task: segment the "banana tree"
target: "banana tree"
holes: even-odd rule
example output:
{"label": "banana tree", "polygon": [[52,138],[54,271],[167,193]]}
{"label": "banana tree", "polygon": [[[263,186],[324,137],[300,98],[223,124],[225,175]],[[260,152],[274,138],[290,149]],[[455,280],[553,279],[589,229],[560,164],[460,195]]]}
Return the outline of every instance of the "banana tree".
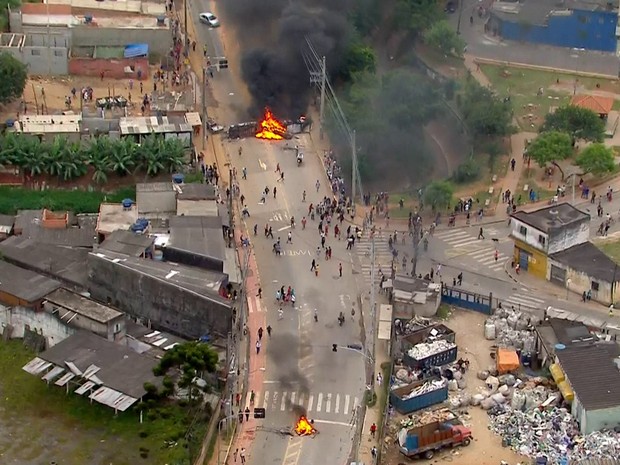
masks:
{"label": "banana tree", "polygon": [[129,174],[136,165],[137,149],[137,145],[129,139],[121,139],[119,140],[110,140],[110,151],[108,155],[111,170],[122,176]]}
{"label": "banana tree", "polygon": [[46,164],[44,156],[42,156],[42,150],[43,146],[38,138],[26,136],[17,136],[19,139],[19,146],[16,153],[15,164],[21,168],[24,173],[28,173],[32,176],[40,175],[45,172]]}
{"label": "banana tree", "polygon": [[110,155],[112,152],[112,142],[106,135],[101,137],[93,138],[85,149],[85,153],[87,161],[93,168],[92,180],[97,183],[105,183],[108,179],[108,174],[112,169],[112,165],[110,161]]}
{"label": "banana tree", "polygon": [[178,171],[181,169],[185,162],[185,155],[183,146],[180,140],[176,139],[167,139],[162,142],[160,149],[160,153],[163,159],[162,161],[167,171],[171,173]]}
{"label": "banana tree", "polygon": [[151,135],[143,139],[137,151],[139,163],[138,162],[138,167],[146,172],[146,176],[154,176],[165,169],[162,146],[163,144],[163,138]]}

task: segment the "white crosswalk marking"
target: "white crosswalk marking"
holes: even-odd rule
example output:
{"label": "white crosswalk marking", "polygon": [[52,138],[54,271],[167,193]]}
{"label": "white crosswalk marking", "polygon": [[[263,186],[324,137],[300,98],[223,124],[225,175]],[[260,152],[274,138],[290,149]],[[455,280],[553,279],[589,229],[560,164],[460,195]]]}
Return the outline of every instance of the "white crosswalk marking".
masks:
{"label": "white crosswalk marking", "polygon": [[[375,284],[379,283],[381,279],[380,269],[387,274],[392,264],[393,257],[392,252],[389,247],[388,240],[386,235],[376,235],[374,240],[375,246]],[[371,281],[371,262],[370,264],[371,255],[372,241],[370,240],[369,233],[365,233],[363,237],[355,242],[356,251],[361,260],[361,270],[366,284],[370,287]]]}
{"label": "white crosswalk marking", "polygon": [[496,248],[492,247],[487,248],[478,250],[467,255],[473,258],[484,266],[494,271],[501,271],[504,267],[506,260],[510,257],[498,251],[496,260],[495,252]]}
{"label": "white crosswalk marking", "polygon": [[[260,406],[269,411],[283,411],[291,410],[293,405],[297,405],[301,406],[308,412],[320,413],[333,418],[336,416],[340,417],[349,415],[359,404],[359,398],[348,394],[340,393],[321,393],[313,394],[305,392],[291,391],[284,391],[282,392],[265,390],[264,392],[256,392],[254,406]],[[248,394],[246,405],[251,408],[250,399]]]}
{"label": "white crosswalk marking", "polygon": [[[445,251],[446,256],[452,258],[466,255],[473,258],[479,263],[485,267],[497,272],[503,270],[505,263],[509,256],[498,251],[496,260],[495,254],[496,248],[494,244],[490,244],[488,240],[481,240],[477,238],[478,229],[472,228],[470,229],[453,229],[436,232],[433,237],[445,243],[451,247]],[[497,235],[500,233],[497,229],[483,227],[483,231],[486,237]],[[505,241],[502,238],[501,242]]]}
{"label": "white crosswalk marking", "polygon": [[270,220],[272,222],[277,221],[275,222],[280,222],[284,221],[288,222],[290,219],[288,212],[284,211],[279,211],[281,212],[274,212]]}
{"label": "white crosswalk marking", "polygon": [[[547,306],[544,300],[536,297],[532,297],[531,294],[519,293],[515,293],[511,295],[511,296],[504,300],[500,299],[504,308],[509,308],[513,306],[517,309],[522,308],[539,309],[543,309]],[[528,292],[525,289],[524,292]]]}

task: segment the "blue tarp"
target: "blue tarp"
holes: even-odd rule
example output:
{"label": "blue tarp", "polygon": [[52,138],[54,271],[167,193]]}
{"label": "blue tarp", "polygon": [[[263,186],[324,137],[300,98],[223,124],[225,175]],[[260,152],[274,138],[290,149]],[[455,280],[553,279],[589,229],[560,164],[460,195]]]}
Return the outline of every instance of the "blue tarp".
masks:
{"label": "blue tarp", "polygon": [[138,43],[140,44],[129,44],[125,46],[124,54],[124,58],[132,58],[148,56],[148,44],[144,44]]}

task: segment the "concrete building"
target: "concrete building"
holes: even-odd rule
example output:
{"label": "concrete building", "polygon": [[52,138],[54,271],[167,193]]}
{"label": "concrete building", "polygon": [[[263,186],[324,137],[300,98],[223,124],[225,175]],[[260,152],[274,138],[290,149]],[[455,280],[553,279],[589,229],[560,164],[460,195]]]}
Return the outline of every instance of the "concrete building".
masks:
{"label": "concrete building", "polygon": [[207,334],[216,335],[227,335],[232,327],[232,302],[222,297],[228,278],[223,274],[160,261],[136,258],[108,251],[99,250],[90,254],[88,270],[89,280],[89,290],[92,297],[122,310],[139,319],[148,326],[169,331],[180,336],[195,339]]}
{"label": "concrete building", "polygon": [[42,308],[42,303],[45,297],[52,292],[61,287],[60,283],[44,276],[18,267],[4,261],[0,261],[0,303],[9,306],[19,306],[39,310]]}
{"label": "concrete building", "polygon": [[163,256],[165,260],[192,266],[196,266],[204,269],[219,272],[224,272],[224,266],[226,259],[224,238],[221,219],[217,216],[175,216],[170,218],[169,227],[170,235],[167,243],[163,251]]}
{"label": "concrete building", "polygon": [[119,341],[123,339],[126,333],[125,314],[108,306],[103,305],[85,297],[65,289],[60,288],[46,296],[43,302],[43,309],[47,312],[56,315],[59,319],[72,328],[87,330],[110,341]]}
{"label": "concrete building", "polygon": [[126,347],[116,344],[87,331],[80,331],[41,353],[22,368],[24,371],[39,377],[48,384],[52,384],[65,389],[67,393],[73,390],[75,394],[87,396],[92,400],[114,409],[115,412],[124,411],[137,402],[146,394],[145,386],[147,382],[160,388],[162,378],[155,377],[152,370],[158,363],[157,358],[139,354]]}
{"label": "concrete building", "polygon": [[117,230],[110,234],[103,243],[98,246],[97,250],[104,250],[119,253],[133,257],[146,258],[153,258],[154,238],[147,235],[134,233],[130,231]]}
{"label": "concrete building", "polygon": [[85,291],[88,286],[87,267],[88,249],[72,248],[62,246],[45,244],[38,241],[21,236],[13,236],[0,243],[0,253],[6,262],[48,277],[59,282],[65,287],[79,291]]}
{"label": "concrete building", "polygon": [[595,334],[591,333],[587,326],[582,322],[556,318],[547,318],[539,324],[535,326],[535,330],[537,338],[536,347],[538,366],[546,367],[555,362],[556,347],[573,347],[590,345],[600,340]]}
{"label": "concrete building", "polygon": [[173,186],[172,182],[152,182],[148,183],[136,183],[136,196],[137,210],[139,215],[152,221],[156,219],[168,219],[176,213],[176,192]]}
{"label": "concrete building", "polygon": [[386,280],[384,284],[384,288],[390,291],[390,302],[393,306],[395,318],[409,320],[415,315],[430,317],[436,314],[441,302],[441,285],[422,279],[401,274],[397,274],[393,279]]}
{"label": "concrete building", "polygon": [[571,403],[571,413],[579,423],[582,435],[603,429],[613,429],[620,426],[620,372],[618,367],[620,363],[618,346],[614,343],[590,345],[579,347],[570,347],[556,351],[556,362],[561,369],[560,378],[563,374],[570,390],[564,389],[564,397],[570,397],[572,391],[574,398]]}
{"label": "concrete building", "polygon": [[[89,14],[77,14],[70,5],[53,5],[41,3],[25,3],[17,10],[11,11],[9,16],[11,32],[35,36],[48,34],[55,39],[62,39],[63,43],[67,43],[68,48],[77,47],[123,47],[129,44],[143,43],[148,45],[151,52],[161,56],[166,56],[172,44],[172,36],[170,19],[166,17],[164,13],[157,13],[153,15],[124,15],[117,13],[109,14],[99,8],[90,9]],[[98,7],[100,2],[93,2]]]}
{"label": "concrete building", "polygon": [[96,225],[96,231],[98,238],[98,242],[101,243],[112,233],[119,230],[127,231],[138,221],[138,207],[134,204],[128,207],[123,206],[122,204],[102,203],[100,206],[99,213]]}
{"label": "concrete building", "polygon": [[564,287],[568,290],[581,294],[590,292],[592,300],[607,305],[619,301],[618,291],[620,284],[620,275],[617,264],[603,252],[590,242],[586,242],[548,256],[548,270],[546,279]]}
{"label": "concrete building", "polygon": [[490,16],[485,26],[487,32],[507,40],[563,47],[615,53],[618,40],[617,28],[618,22],[618,3],[605,0],[564,0],[560,2],[553,0],[526,0],[521,2],[499,1],[493,3],[490,10]]}
{"label": "concrete building", "polygon": [[220,215],[220,211],[216,187],[210,184],[202,183],[197,183],[193,184],[187,184],[177,185],[176,206],[176,214],[180,216],[216,216]]}
{"label": "concrete building", "polygon": [[82,216],[77,216],[69,212],[55,212],[46,209],[42,210],[20,210],[16,217],[14,227],[14,235],[32,239],[43,244],[56,245],[79,248],[92,248],[96,241],[96,235],[94,218],[88,215]]}
{"label": "concrete building", "polygon": [[37,75],[65,75],[69,74],[69,39],[63,36],[50,35],[43,33],[35,34],[13,33],[0,33],[0,52],[5,52],[10,54],[28,67],[28,72]]}
{"label": "concrete building", "polygon": [[589,235],[590,215],[578,209],[567,203],[562,203],[530,212],[519,211],[511,215],[511,231],[510,236],[514,242],[514,263],[519,265],[521,272],[528,272],[535,276],[546,279],[548,274],[548,257],[552,255],[588,241]]}

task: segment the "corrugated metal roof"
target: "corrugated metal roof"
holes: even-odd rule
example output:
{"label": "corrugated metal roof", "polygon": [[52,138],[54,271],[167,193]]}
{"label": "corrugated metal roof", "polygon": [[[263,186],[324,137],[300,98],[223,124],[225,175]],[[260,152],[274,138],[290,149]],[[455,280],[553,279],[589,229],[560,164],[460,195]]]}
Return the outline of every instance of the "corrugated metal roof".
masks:
{"label": "corrugated metal roof", "polygon": [[51,366],[52,364],[40,358],[36,357],[24,366],[22,369],[30,374],[37,375],[41,373]]}
{"label": "corrugated metal roof", "polygon": [[147,117],[142,116],[138,117],[124,117],[120,119],[120,131],[122,135],[137,134],[171,133],[192,132],[192,127],[180,118],[173,118],[166,116],[153,116]]}

